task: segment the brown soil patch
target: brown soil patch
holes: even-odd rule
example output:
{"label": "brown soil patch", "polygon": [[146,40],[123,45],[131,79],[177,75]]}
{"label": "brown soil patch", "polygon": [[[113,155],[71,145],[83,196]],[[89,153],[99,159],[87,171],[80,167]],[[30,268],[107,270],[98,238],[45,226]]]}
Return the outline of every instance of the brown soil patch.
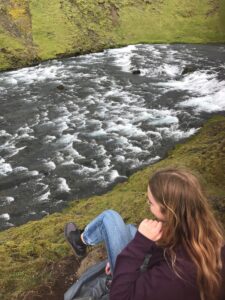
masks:
{"label": "brown soil patch", "polygon": [[117,6],[111,5],[111,14],[112,22],[113,26],[114,26],[118,25],[119,15],[118,9],[115,7]]}
{"label": "brown soil patch", "polygon": [[59,262],[53,263],[46,267],[46,271],[50,274],[51,281],[36,288],[32,290],[23,293],[18,296],[15,300],[64,300],[64,294],[67,290],[88,268],[92,266],[96,263],[105,259],[106,257],[106,253],[103,246],[99,246],[92,249],[82,261],[78,259],[73,255],[66,257]]}
{"label": "brown soil patch", "polygon": [[220,6],[219,0],[209,0],[209,4],[211,5],[211,9],[209,9],[209,10],[206,14],[207,18],[208,17],[212,16],[219,12]]}
{"label": "brown soil patch", "polygon": [[60,261],[61,262],[54,263],[48,266],[46,271],[50,273],[52,281],[42,285],[35,289],[21,294],[16,300],[63,300],[65,291],[77,280],[76,273],[80,264],[78,260],[77,260],[75,256],[69,256]]}

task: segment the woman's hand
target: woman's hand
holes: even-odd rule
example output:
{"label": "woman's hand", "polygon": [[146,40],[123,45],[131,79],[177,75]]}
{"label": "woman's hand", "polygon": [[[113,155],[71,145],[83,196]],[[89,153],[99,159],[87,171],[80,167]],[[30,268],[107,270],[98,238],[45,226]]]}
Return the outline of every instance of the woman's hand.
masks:
{"label": "woman's hand", "polygon": [[153,220],[145,219],[140,223],[138,230],[140,233],[149,239],[153,241],[157,241],[161,238],[162,234],[162,222],[157,221]]}
{"label": "woman's hand", "polygon": [[111,275],[111,271],[109,262],[107,262],[105,269],[106,276],[107,275]]}

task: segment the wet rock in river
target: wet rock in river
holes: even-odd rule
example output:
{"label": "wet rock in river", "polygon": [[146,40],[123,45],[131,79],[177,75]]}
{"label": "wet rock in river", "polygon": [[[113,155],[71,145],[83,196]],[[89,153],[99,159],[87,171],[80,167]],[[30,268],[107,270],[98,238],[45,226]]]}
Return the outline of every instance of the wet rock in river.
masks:
{"label": "wet rock in river", "polygon": [[134,70],[132,70],[132,74],[135,75],[140,75],[141,73],[142,72],[138,69]]}
{"label": "wet rock in river", "polygon": [[188,74],[192,73],[198,70],[198,67],[193,65],[188,65],[184,67],[182,73],[181,74],[182,76]]}
{"label": "wet rock in river", "polygon": [[61,91],[65,89],[64,85],[60,84],[62,85],[58,85],[56,88]]}

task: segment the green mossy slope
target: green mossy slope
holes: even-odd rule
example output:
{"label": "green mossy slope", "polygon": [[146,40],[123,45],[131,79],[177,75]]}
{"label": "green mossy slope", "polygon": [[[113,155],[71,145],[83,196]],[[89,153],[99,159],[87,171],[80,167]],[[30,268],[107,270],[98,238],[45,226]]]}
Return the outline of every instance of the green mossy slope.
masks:
{"label": "green mossy slope", "polygon": [[24,66],[44,60],[66,55],[78,54],[99,51],[106,48],[138,43],[198,43],[225,42],[225,0],[124,0],[53,0],[49,1],[43,0],[0,0],[0,70]]}
{"label": "green mossy slope", "polygon": [[146,201],[146,188],[149,175],[158,168],[169,166],[182,166],[190,168],[200,175],[203,179],[209,197],[218,215],[225,225],[225,152],[225,117],[217,116],[208,121],[201,130],[184,144],[179,144],[169,154],[167,158],[132,175],[127,182],[118,185],[111,191],[104,195],[74,202],[64,212],[51,215],[39,221],[31,222],[19,227],[10,229],[0,233],[0,298],[6,300],[15,298],[17,294],[35,287],[48,280],[50,274],[46,272],[49,262],[58,261],[65,256],[69,254],[70,250],[64,240],[63,233],[64,224],[69,221],[74,220],[81,226],[83,226],[103,210],[108,209],[114,209],[120,212],[127,222],[138,223],[145,217],[149,217],[149,213]]}

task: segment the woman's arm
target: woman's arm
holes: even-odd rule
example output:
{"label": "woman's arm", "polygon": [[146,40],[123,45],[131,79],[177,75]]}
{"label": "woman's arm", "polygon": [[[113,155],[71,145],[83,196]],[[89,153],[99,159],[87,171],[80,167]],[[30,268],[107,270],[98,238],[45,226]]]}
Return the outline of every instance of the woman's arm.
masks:
{"label": "woman's arm", "polygon": [[156,264],[150,269],[144,272],[139,271],[146,255],[146,254],[157,251],[155,243],[144,236],[138,231],[133,239],[117,257],[115,269],[113,275],[112,285],[110,291],[110,300],[161,300],[165,299],[169,300],[182,299],[187,299],[180,294],[180,290],[176,285],[176,279],[174,282],[174,276],[166,262]]}
{"label": "woman's arm", "polygon": [[115,268],[113,275],[113,279],[111,288],[110,293],[110,300],[127,299],[134,299],[129,297],[135,293],[131,290],[134,289],[136,281],[141,275],[140,267],[144,261],[146,254],[152,253],[154,246],[155,248],[155,243],[143,236],[138,230],[134,238],[117,257]]}
{"label": "woman's arm", "polygon": [[[175,274],[164,259],[157,260],[156,258],[162,255],[162,248],[159,247],[154,243],[161,238],[162,232],[162,223],[160,222],[146,219],[142,221],[134,238],[117,257],[110,294],[110,300],[161,300],[165,299],[169,300],[184,299],[192,299],[192,288],[185,289],[183,284]],[[150,258],[150,266],[146,271],[142,272],[140,268],[147,254],[153,254],[152,259]]]}

